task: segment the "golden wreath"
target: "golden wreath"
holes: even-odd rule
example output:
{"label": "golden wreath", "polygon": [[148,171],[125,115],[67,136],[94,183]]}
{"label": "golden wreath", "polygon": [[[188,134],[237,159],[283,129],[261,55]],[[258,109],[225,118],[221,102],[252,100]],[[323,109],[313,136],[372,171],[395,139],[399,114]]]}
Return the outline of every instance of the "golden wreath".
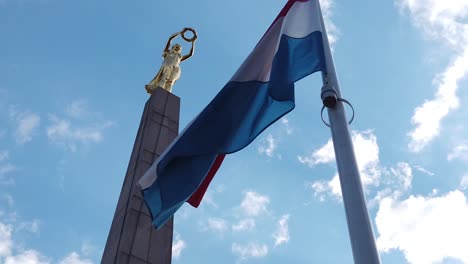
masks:
{"label": "golden wreath", "polygon": [[[197,38],[197,36],[194,29],[190,28],[186,28],[183,30],[181,35],[184,40],[188,42],[192,42],[196,40]],[[187,38],[185,35],[185,33],[188,31],[192,32],[193,36],[191,38]]]}

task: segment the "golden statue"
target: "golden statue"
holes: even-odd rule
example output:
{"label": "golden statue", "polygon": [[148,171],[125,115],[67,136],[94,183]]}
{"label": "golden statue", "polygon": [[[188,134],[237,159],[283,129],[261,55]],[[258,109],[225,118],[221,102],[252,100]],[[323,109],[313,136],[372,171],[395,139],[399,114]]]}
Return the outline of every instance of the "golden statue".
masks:
{"label": "golden statue", "polygon": [[[171,92],[174,84],[180,77],[181,73],[180,67],[180,63],[185,60],[189,58],[193,55],[195,44],[197,38],[197,34],[193,28],[184,28],[182,31],[172,34],[168,40],[162,56],[164,60],[159,71],[153,79],[149,84],[145,85],[147,92],[151,94],[157,87],[163,88],[169,92]],[[172,40],[178,36],[179,34],[186,41],[192,43],[191,49],[188,55],[181,55],[182,49],[180,44],[175,44],[170,48]],[[184,34],[188,31],[193,33],[192,38],[187,38]]]}

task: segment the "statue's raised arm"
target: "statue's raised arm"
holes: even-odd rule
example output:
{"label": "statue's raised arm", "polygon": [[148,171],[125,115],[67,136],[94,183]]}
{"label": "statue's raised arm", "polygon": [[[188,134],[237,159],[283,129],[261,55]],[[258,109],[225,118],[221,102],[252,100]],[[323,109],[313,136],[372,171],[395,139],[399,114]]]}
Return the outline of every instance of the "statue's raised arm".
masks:
{"label": "statue's raised arm", "polygon": [[[181,60],[182,61],[183,61],[193,56],[195,45],[195,41],[196,41],[198,36],[197,35],[196,31],[192,28],[184,28],[182,32],[182,35],[183,39],[189,42],[191,42],[191,48],[189,54],[183,56]],[[190,39],[185,36],[184,33],[188,31],[191,31],[193,35]]]}
{"label": "statue's raised arm", "polygon": [[182,30],[181,32],[177,32],[171,35],[168,40],[164,50],[164,52],[168,52],[170,51],[170,47],[173,39],[177,37],[177,36],[182,34],[183,32]]}

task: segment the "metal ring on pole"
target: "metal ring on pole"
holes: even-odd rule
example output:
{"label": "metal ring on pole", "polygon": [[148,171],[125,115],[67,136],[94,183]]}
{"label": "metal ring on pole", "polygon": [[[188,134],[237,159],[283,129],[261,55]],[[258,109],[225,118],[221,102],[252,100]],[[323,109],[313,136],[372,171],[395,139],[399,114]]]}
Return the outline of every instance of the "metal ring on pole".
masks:
{"label": "metal ring on pole", "polygon": [[[351,103],[345,99],[341,98],[337,98],[337,100],[345,103],[351,107],[352,112],[352,116],[348,123],[349,125],[353,122],[355,114],[354,108],[353,107]],[[325,121],[323,116],[323,112],[326,107],[327,106],[323,105],[321,111],[321,118],[323,123],[328,127],[330,127],[330,125]]]}

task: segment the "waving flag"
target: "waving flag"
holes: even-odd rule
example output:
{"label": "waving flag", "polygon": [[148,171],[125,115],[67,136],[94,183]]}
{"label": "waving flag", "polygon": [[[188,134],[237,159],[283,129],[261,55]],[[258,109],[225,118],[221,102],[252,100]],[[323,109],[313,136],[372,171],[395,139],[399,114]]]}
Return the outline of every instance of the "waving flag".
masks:
{"label": "waving flag", "polygon": [[325,70],[325,65],[320,13],[317,0],[290,0],[283,9],[251,53],[231,79],[218,94],[192,122],[186,127],[139,181],[145,200],[153,217],[153,225],[159,228],[187,201],[194,206],[198,206],[210,182],[227,154],[235,152],[247,146],[266,128],[294,108],[294,83],[312,73]]}

